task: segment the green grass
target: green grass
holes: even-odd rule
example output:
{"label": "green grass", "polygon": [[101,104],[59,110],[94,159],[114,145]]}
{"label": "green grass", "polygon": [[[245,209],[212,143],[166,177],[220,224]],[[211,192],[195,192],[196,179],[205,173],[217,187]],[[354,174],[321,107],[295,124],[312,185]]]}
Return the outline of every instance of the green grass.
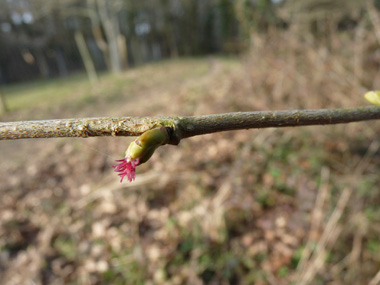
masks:
{"label": "green grass", "polygon": [[[169,74],[174,75],[174,79],[178,79],[200,77],[208,72],[208,60],[201,61],[198,59],[180,59],[182,60],[164,61],[144,66],[129,69],[119,74],[114,74],[106,72],[99,74],[99,82],[92,87],[85,73],[77,73],[64,78],[44,79],[27,82],[18,83],[2,86],[1,90],[5,97],[6,103],[10,112],[19,111],[24,111],[36,107],[48,108],[50,106],[65,104],[69,104],[73,106],[77,106],[83,103],[87,104],[91,104],[96,102],[95,98],[106,96],[110,100],[118,100],[124,95],[133,96],[135,90],[143,88],[161,87],[163,82],[168,83],[162,79]],[[173,83],[178,80],[173,80]]]}
{"label": "green grass", "polygon": [[67,259],[70,260],[74,259],[75,258],[77,253],[76,252],[75,241],[70,237],[59,236],[55,241],[54,244],[55,249],[63,256]]}
{"label": "green grass", "polygon": [[2,87],[2,92],[4,93],[7,105],[11,111],[26,109],[33,107],[52,104],[58,104],[65,100],[69,96],[74,94],[79,91],[89,91],[91,87],[89,82],[85,74],[77,74],[66,78],[62,78],[45,80],[39,80],[31,82],[14,84]]}

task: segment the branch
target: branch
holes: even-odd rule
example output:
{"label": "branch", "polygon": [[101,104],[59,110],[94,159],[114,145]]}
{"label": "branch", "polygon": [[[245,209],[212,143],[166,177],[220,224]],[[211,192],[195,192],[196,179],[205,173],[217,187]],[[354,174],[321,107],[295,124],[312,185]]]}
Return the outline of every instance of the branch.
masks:
{"label": "branch", "polygon": [[138,136],[151,129],[162,126],[171,128],[169,144],[178,144],[181,139],[194,136],[224,131],[257,128],[321,125],[337,124],[380,119],[380,107],[373,106],[342,109],[293,110],[273,111],[239,112],[199,116],[177,117],[127,117],[111,118],[107,117],[99,118],[64,119],[52,120],[30,121],[10,122],[0,123],[0,140],[5,140],[29,138],[77,137],[112,136]]}
{"label": "branch", "polygon": [[147,117],[143,118],[135,117],[120,117],[118,118],[100,117],[98,118],[82,118],[64,119],[48,120],[30,121],[8,122],[0,123],[0,140],[6,140],[32,138],[46,138],[69,137],[81,137],[112,136],[137,136],[155,127],[162,126],[174,127],[173,121],[173,117]]}
{"label": "branch", "polygon": [[264,111],[252,112],[242,112],[190,117],[182,117],[178,125],[181,127],[181,138],[185,138],[205,134],[223,131],[256,128],[283,127],[291,127],[314,125],[323,125],[338,124],[362,121],[380,119],[380,107],[364,107],[341,109],[327,109],[305,110]]}

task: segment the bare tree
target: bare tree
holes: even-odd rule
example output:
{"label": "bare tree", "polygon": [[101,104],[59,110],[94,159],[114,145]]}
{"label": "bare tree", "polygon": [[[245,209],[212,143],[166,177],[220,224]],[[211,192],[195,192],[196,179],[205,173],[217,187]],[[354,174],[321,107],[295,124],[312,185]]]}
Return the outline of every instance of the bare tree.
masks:
{"label": "bare tree", "polygon": [[91,56],[86,44],[83,34],[79,31],[75,31],[75,40],[77,44],[79,50],[88,76],[91,83],[93,85],[98,82],[98,78],[94,64],[91,58]]}
{"label": "bare tree", "polygon": [[117,2],[114,2],[101,0],[97,0],[97,7],[100,19],[107,39],[109,50],[111,70],[114,72],[120,72],[126,64],[126,58],[122,55],[122,51],[126,52],[125,45],[125,38],[120,34],[120,30],[117,16],[118,8],[121,5]]}
{"label": "bare tree", "polygon": [[9,111],[9,110],[6,103],[4,94],[2,92],[0,88],[0,111],[5,113]]}

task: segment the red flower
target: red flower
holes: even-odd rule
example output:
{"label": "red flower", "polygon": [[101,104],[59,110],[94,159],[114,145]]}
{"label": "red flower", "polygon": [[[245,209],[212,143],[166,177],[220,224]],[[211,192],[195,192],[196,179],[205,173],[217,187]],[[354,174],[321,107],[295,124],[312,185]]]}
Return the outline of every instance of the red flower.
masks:
{"label": "red flower", "polygon": [[116,162],[121,162],[117,165],[111,167],[113,167],[115,172],[119,172],[119,174],[118,174],[121,178],[121,183],[126,175],[128,179],[131,183],[135,178],[135,171],[136,167],[139,163],[139,159],[136,159],[132,161],[128,158],[130,157],[127,157],[121,160],[116,160]]}
{"label": "red flower", "polygon": [[126,175],[131,183],[135,178],[135,172],[136,166],[145,162],[150,158],[155,150],[160,146],[169,143],[169,137],[168,128],[164,127],[158,127],[156,128],[152,129],[145,132],[134,141],[130,143],[130,144],[125,154],[125,158],[121,160],[116,160],[120,164],[113,166],[113,167],[120,177],[121,177],[121,183]]}

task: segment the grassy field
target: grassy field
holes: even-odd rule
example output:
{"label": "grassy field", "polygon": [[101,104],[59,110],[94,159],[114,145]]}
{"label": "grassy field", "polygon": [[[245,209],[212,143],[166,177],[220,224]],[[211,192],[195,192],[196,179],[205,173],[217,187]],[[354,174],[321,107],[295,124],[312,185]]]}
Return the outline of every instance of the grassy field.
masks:
{"label": "grassy field", "polygon": [[[365,122],[346,125],[238,131],[201,136],[185,140],[178,146],[165,146],[159,149],[149,162],[138,168],[136,182],[120,184],[111,166],[122,156],[131,138],[105,138],[30,140],[1,143],[0,180],[1,205],[0,210],[0,284],[311,284],[374,284],[380,267],[380,126],[378,122]],[[1,115],[1,121],[91,116],[150,115],[195,115],[236,111],[342,107],[366,105],[362,95],[367,88],[376,88],[376,70],[364,69],[358,71],[346,38],[338,39],[336,46],[329,50],[312,42],[286,41],[287,35],[272,38],[258,38],[254,48],[241,58],[204,58],[168,61],[128,70],[118,75],[102,74],[96,86],[91,86],[84,75],[77,75],[64,79],[15,85],[3,88],[11,113]]]}

